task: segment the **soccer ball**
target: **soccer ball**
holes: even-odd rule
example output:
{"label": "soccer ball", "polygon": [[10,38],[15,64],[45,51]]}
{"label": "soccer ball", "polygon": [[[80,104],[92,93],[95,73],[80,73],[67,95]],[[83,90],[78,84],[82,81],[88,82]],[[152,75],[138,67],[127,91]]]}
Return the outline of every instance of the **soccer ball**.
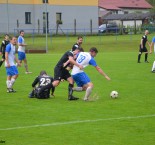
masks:
{"label": "soccer ball", "polygon": [[110,97],[115,99],[116,98],[118,97],[118,92],[117,91],[113,91],[110,93]]}

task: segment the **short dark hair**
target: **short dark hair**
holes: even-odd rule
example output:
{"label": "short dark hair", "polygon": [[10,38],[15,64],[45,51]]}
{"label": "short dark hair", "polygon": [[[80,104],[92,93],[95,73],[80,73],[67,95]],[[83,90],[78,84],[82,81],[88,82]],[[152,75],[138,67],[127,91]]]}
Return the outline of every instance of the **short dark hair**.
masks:
{"label": "short dark hair", "polygon": [[96,47],[91,47],[93,48],[89,48],[91,49],[88,51],[93,52],[99,53],[98,52],[98,51]]}
{"label": "short dark hair", "polygon": [[9,36],[10,40],[13,40],[11,39],[16,38],[16,36]]}
{"label": "short dark hair", "polygon": [[81,37],[83,40],[83,37],[82,36],[78,36],[78,41]]}
{"label": "short dark hair", "polygon": [[80,52],[84,52],[84,49],[81,47],[79,47]]}
{"label": "short dark hair", "polygon": [[24,33],[24,30],[20,30],[20,35],[23,31]]}
{"label": "short dark hair", "polygon": [[40,73],[41,76],[45,74],[46,75],[47,74],[45,70],[42,70]]}
{"label": "short dark hair", "polygon": [[9,37],[9,34],[6,34],[4,35]]}

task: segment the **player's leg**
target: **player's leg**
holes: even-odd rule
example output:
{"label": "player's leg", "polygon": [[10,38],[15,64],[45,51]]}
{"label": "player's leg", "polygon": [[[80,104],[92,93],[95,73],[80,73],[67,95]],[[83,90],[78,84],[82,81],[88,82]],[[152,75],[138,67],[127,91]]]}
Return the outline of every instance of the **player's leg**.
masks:
{"label": "player's leg", "polygon": [[83,87],[75,87],[74,86],[73,91],[79,92],[83,91]]}
{"label": "player's leg", "polygon": [[1,60],[0,63],[0,67],[1,67],[4,61],[5,60]]}
{"label": "player's leg", "polygon": [[83,73],[79,73],[77,74],[72,76],[78,87],[77,89],[84,90],[86,90],[86,93],[84,97],[84,100],[88,100],[93,88],[93,84],[91,83],[89,78],[85,72],[81,72]]}
{"label": "player's leg", "polygon": [[35,97],[34,93],[35,95],[35,89],[34,89],[29,93],[28,97],[30,98],[34,98]]}
{"label": "player's leg", "polygon": [[68,90],[68,100],[78,100],[79,98],[73,96],[73,91],[74,81],[72,77],[71,76],[67,78],[68,83],[69,81]]}
{"label": "player's leg", "polygon": [[60,83],[62,78],[61,79],[62,73],[61,68],[57,67],[55,67],[54,70],[54,81],[52,83],[53,87],[57,87]]}
{"label": "player's leg", "polygon": [[148,59],[148,51],[146,47],[144,48],[145,56],[145,62],[148,63],[149,63],[147,59]]}
{"label": "player's leg", "polygon": [[6,83],[7,88],[7,92],[10,93],[10,88],[11,76],[7,76]]}
{"label": "player's leg", "polygon": [[13,86],[18,76],[18,71],[16,66],[12,66],[11,70],[12,68],[12,75],[10,83],[10,88],[12,92],[16,92],[13,88]]}
{"label": "player's leg", "polygon": [[0,62],[0,68],[5,60],[5,55],[4,53]]}
{"label": "player's leg", "polygon": [[33,72],[29,72],[28,67],[26,56],[25,52],[23,55],[24,55],[24,59],[23,62],[24,60],[24,65],[26,72],[24,73],[28,74],[31,74]]}
{"label": "player's leg", "polygon": [[154,60],[152,68],[152,72],[155,73],[155,62]]}
{"label": "player's leg", "polygon": [[84,97],[84,101],[90,100],[89,99],[89,98],[91,94],[93,88],[93,84],[94,83],[90,82],[87,84],[83,86],[86,87],[86,92]]}
{"label": "player's leg", "polygon": [[138,63],[140,63],[141,55],[142,55],[142,51],[141,46],[139,46],[139,50],[138,59]]}
{"label": "player's leg", "polygon": [[38,99],[49,98],[50,92],[51,87],[52,89],[52,84],[49,84],[45,86],[41,86],[35,89],[38,89],[37,96]]}

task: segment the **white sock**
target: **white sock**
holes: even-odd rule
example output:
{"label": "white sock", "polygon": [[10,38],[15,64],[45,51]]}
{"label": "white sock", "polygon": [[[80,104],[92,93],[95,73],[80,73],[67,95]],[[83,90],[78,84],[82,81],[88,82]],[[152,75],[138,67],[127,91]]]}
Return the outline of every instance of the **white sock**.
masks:
{"label": "white sock", "polygon": [[10,85],[11,81],[9,80],[6,81],[7,88],[10,88]]}
{"label": "white sock", "polygon": [[10,88],[12,88],[13,84],[14,84],[15,80],[14,78],[11,78],[10,84]]}
{"label": "white sock", "polygon": [[74,91],[80,92],[84,90],[83,89],[82,87],[74,87],[73,90]]}
{"label": "white sock", "polygon": [[92,91],[92,87],[88,87],[86,90],[86,91],[85,95],[84,100],[88,100],[89,97]]}
{"label": "white sock", "polygon": [[152,71],[155,70],[155,61],[153,62]]}

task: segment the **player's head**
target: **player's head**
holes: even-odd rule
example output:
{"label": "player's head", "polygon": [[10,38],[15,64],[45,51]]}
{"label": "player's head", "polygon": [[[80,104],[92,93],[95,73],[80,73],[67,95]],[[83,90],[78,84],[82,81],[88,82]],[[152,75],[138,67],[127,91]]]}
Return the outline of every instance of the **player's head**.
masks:
{"label": "player's head", "polygon": [[74,55],[79,54],[77,53],[81,52],[82,48],[81,50],[81,47],[77,47],[73,52]]}
{"label": "player's head", "polygon": [[80,46],[81,45],[83,41],[83,37],[82,36],[78,36],[78,38],[77,42]]}
{"label": "player's head", "polygon": [[6,39],[4,40],[9,40],[9,35],[7,34],[5,34],[4,38]]}
{"label": "player's head", "polygon": [[40,73],[40,76],[45,75],[47,75],[46,71],[42,70]]}
{"label": "player's head", "polygon": [[97,55],[98,51],[96,47],[92,47],[92,49],[91,47],[89,51],[91,55],[93,57],[95,57]]}
{"label": "player's head", "polygon": [[149,30],[145,30],[145,35],[148,35],[149,34]]}
{"label": "player's head", "polygon": [[10,41],[12,45],[16,45],[17,43],[17,39],[14,35],[13,37],[10,37]]}
{"label": "player's head", "polygon": [[23,36],[24,36],[24,30],[20,30],[20,35]]}

